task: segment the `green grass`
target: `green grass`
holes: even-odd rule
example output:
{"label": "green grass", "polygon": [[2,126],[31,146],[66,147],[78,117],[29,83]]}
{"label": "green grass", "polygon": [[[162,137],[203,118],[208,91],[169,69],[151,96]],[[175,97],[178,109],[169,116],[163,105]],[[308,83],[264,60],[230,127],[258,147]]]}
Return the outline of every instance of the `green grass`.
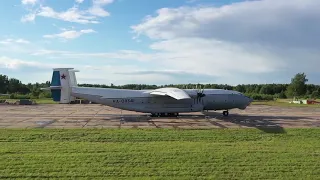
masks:
{"label": "green grass", "polygon": [[[291,99],[278,99],[274,101],[256,101],[252,102],[252,105],[264,105],[273,106],[290,107],[317,107],[319,108],[320,106],[320,105],[313,104],[315,105],[309,104],[298,104],[288,103],[293,100]],[[320,101],[320,100],[318,100],[316,101]]]}
{"label": "green grass", "polygon": [[[36,102],[38,104],[57,104],[58,102],[53,101],[53,100],[49,98],[47,99],[30,99]],[[13,103],[19,100],[20,99],[7,99],[7,102]]]}
{"label": "green grass", "polygon": [[39,104],[57,104],[60,102],[56,102],[54,101],[50,98],[51,99],[35,99],[36,103]]}
{"label": "green grass", "polygon": [[0,178],[21,179],[49,178],[56,179],[69,179],[73,178],[88,179],[212,179],[316,179],[320,177],[320,128],[316,129],[286,129],[286,133],[268,133],[254,129],[229,129],[207,130],[168,130],[164,129],[154,130],[144,130],[134,129],[126,130],[109,129],[105,130],[97,129],[67,129],[63,130],[54,129],[50,130],[40,129],[24,130],[4,129],[0,130]]}

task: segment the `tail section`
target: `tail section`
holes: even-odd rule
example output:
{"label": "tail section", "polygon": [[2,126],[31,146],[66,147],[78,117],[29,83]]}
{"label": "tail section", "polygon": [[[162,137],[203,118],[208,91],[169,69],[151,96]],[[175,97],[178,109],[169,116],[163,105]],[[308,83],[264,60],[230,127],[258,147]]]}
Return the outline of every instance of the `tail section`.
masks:
{"label": "tail section", "polygon": [[76,100],[74,99],[76,98],[71,95],[72,87],[73,87],[77,86],[77,82],[75,72],[78,72],[72,68],[57,68],[53,70],[52,78],[51,82],[51,86],[48,88],[42,88],[46,90],[51,90],[53,100],[56,101],[61,102],[59,103],[64,104],[71,103],[69,102]]}

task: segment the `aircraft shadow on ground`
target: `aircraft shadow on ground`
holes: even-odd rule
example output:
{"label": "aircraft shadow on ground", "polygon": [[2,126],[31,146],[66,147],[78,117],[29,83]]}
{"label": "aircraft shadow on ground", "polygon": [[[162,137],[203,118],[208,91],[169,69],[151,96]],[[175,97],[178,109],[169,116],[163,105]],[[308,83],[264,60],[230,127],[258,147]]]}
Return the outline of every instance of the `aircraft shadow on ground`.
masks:
{"label": "aircraft shadow on ground", "polygon": [[203,114],[196,115],[188,114],[180,114],[179,117],[151,117],[147,114],[143,114],[139,115],[132,114],[114,115],[110,118],[106,118],[103,120],[119,120],[125,122],[147,122],[164,119],[174,120],[183,119],[185,122],[170,122],[173,123],[184,123],[189,119],[195,121],[202,120],[206,119],[211,124],[220,128],[229,128],[223,123],[215,121],[216,120],[234,124],[245,127],[255,128],[267,133],[286,133],[285,129],[280,124],[285,124],[290,125],[290,121],[299,121],[302,119],[312,119],[307,117],[293,116],[261,116],[251,115],[231,114],[227,117],[224,117],[221,113],[215,112],[203,112]]}
{"label": "aircraft shadow on ground", "polygon": [[[285,129],[280,125],[283,123],[290,125],[290,123],[285,121],[299,121],[302,119],[310,119],[312,118],[297,116],[265,116],[247,115],[235,114],[231,114],[227,117],[222,116],[220,113],[214,112],[204,112],[203,114],[208,117],[210,118],[214,118],[221,121],[233,123],[241,126],[250,127],[256,128],[267,133],[286,133]],[[228,128],[223,125],[217,122],[213,121],[208,121],[211,123],[222,128]]]}

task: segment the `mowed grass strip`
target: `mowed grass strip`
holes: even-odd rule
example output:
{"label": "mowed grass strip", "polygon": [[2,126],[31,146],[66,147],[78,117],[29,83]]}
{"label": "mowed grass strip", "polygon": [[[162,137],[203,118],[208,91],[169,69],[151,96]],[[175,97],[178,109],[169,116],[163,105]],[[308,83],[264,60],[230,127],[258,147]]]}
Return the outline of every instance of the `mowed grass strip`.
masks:
{"label": "mowed grass strip", "polygon": [[26,130],[6,129],[0,129],[0,178],[23,179],[47,178],[58,179],[68,179],[72,178],[87,179],[206,179],[314,179],[320,178],[320,128],[312,129],[286,129],[284,133],[268,133],[254,129],[228,129],[206,130],[173,130],[161,129],[157,130],[135,129],[53,129],[30,129]]}

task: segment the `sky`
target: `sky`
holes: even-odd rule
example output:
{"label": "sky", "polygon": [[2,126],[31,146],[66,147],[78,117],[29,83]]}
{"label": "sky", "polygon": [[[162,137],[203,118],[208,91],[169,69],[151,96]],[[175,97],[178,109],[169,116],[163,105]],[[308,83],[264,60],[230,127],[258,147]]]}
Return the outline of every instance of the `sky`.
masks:
{"label": "sky", "polygon": [[58,0],[9,0],[0,2],[0,20],[2,24],[0,30],[0,73],[20,80],[24,83],[44,82],[51,80],[52,68],[70,67],[79,70],[77,77],[79,83],[124,85],[122,84],[171,84],[200,83],[227,84],[233,85],[242,84],[289,83],[294,75],[301,72],[306,73],[309,83],[320,84],[320,0],[172,0]]}

